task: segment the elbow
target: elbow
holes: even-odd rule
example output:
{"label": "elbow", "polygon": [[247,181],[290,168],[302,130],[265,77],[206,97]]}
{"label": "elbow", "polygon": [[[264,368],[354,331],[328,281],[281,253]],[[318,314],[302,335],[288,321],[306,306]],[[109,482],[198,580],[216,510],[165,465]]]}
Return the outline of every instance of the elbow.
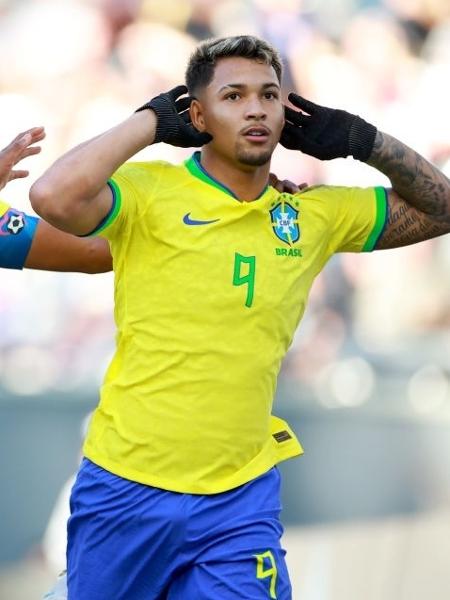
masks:
{"label": "elbow", "polygon": [[44,176],[38,179],[30,188],[29,197],[32,208],[40,217],[52,225],[64,231],[71,231],[70,224],[76,216],[79,209],[76,199],[65,191],[51,184]]}
{"label": "elbow", "polygon": [[41,177],[30,187],[29,197],[32,208],[37,214],[45,220],[54,225],[56,225],[55,221],[59,220],[60,215],[58,214],[61,210],[61,204],[56,203],[56,199],[51,187]]}

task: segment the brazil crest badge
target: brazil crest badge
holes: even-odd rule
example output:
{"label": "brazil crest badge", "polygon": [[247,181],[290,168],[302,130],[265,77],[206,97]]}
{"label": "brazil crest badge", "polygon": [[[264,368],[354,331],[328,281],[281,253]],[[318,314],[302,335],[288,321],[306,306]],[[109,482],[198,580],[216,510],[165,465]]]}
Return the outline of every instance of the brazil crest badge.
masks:
{"label": "brazil crest badge", "polygon": [[275,234],[279,239],[290,246],[297,242],[300,238],[300,229],[298,219],[299,211],[294,208],[291,204],[282,198],[270,211],[271,221],[272,227]]}

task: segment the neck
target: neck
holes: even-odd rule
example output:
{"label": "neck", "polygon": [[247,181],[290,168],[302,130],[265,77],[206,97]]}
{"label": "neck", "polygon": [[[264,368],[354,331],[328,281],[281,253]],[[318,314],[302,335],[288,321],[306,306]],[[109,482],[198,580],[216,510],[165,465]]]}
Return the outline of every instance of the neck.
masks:
{"label": "neck", "polygon": [[232,191],[236,198],[242,201],[250,201],[254,200],[260,196],[268,184],[270,169],[270,163],[257,167],[244,165],[240,166],[232,163],[224,157],[219,155],[206,146],[201,150],[201,164],[208,174]]}

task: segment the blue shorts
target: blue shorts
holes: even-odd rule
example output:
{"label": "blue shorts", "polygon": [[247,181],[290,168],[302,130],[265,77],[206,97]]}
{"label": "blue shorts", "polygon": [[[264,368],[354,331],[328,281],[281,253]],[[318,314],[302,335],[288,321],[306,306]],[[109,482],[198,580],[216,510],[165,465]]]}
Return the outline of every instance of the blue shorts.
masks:
{"label": "blue shorts", "polygon": [[291,589],[280,539],[283,529],[279,520],[280,506],[280,476],[277,468],[242,486],[227,492],[213,495],[194,495],[171,492],[136,483],[114,475],[84,458],[71,495],[71,515],[68,525],[68,600],[291,600]]}

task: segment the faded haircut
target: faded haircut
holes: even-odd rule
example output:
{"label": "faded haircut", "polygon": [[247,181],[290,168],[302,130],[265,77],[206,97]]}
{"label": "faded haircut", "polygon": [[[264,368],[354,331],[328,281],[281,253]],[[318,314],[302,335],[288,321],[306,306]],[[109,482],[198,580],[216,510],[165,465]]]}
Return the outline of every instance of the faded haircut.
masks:
{"label": "faded haircut", "polygon": [[282,76],[282,60],[277,50],[267,42],[254,36],[246,35],[237,36],[206,40],[199,45],[190,57],[187,67],[185,77],[187,87],[190,95],[195,95],[201,88],[206,86],[212,81],[216,64],[219,59],[230,57],[240,57],[254,60],[273,67],[280,83]]}

